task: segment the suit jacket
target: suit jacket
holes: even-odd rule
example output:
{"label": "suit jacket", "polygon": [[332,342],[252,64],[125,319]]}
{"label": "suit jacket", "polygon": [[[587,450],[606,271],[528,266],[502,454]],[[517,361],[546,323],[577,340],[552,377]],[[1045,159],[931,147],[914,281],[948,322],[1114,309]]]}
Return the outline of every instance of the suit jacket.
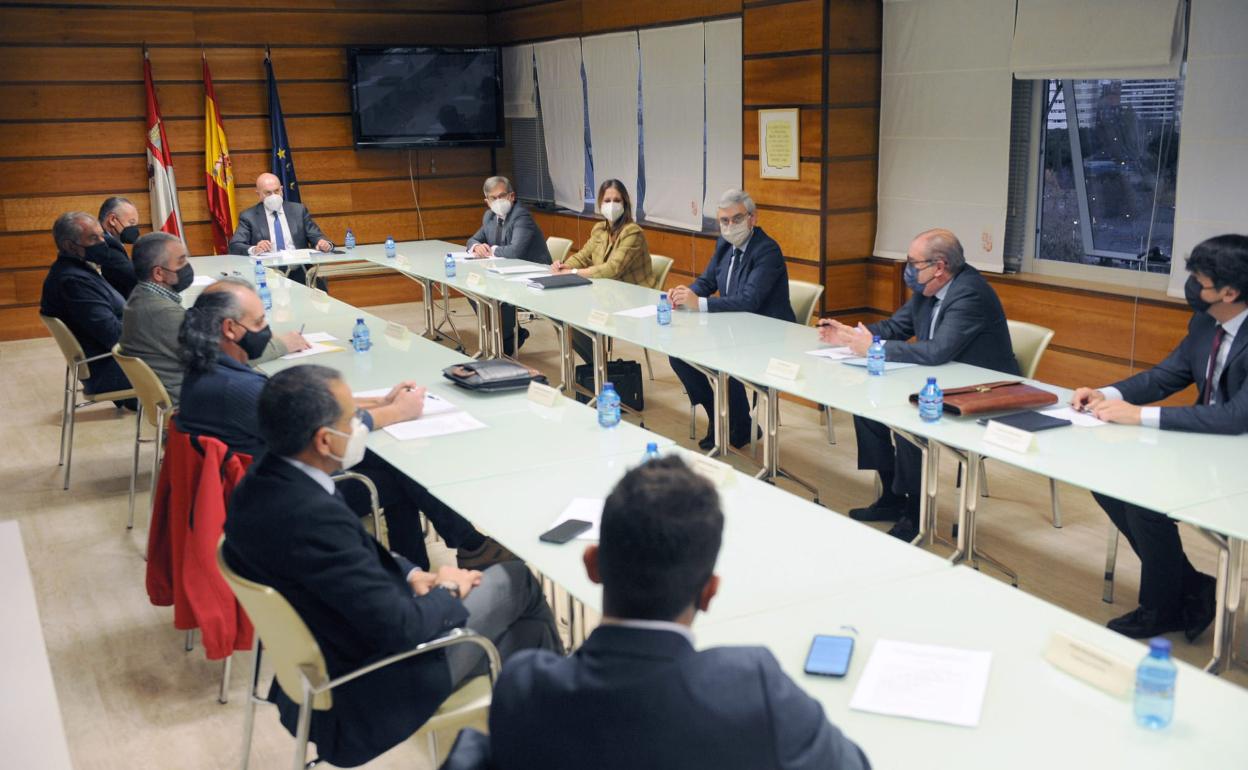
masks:
{"label": "suit jacket", "polygon": [[1248,432],[1248,348],[1248,323],[1242,325],[1235,337],[1216,387],[1217,404],[1204,405],[1205,392],[1210,385],[1206,380],[1208,366],[1217,321],[1207,313],[1195,313],[1189,323],[1187,337],[1157,366],[1114,384],[1126,401],[1135,404],[1146,404],[1161,400],[1193,383],[1199,387],[1199,397],[1196,405],[1183,407],[1161,407],[1160,412],[1161,429],[1222,434],[1240,434]]}
{"label": "suit jacket", "polygon": [[[332,678],[434,638],[464,624],[469,616],[463,604],[440,589],[416,598],[406,581],[403,566],[363,528],[358,516],[337,495],[329,493],[303,471],[279,456],[267,455],[254,463],[232,498],[225,526],[224,557],[240,575],[272,587],[288,600],[314,634]],[[333,690],[333,708],[313,713],[310,736],[320,757],[336,766],[347,767],[364,763],[409,737],[429,718],[451,691],[450,673],[443,653],[439,650],[387,667]],[[272,687],[270,697],[279,707],[282,723],[294,733],[298,707],[279,686]]]}
{"label": "suit jacket", "polygon": [[103,277],[124,297],[129,297],[132,291],[138,282],[131,259],[123,243],[110,233],[104,232],[104,239],[109,248],[109,257],[100,266]]}
{"label": "suit jacket", "polygon": [[[261,202],[239,213],[238,224],[229,243],[229,250],[231,254],[246,256],[249,248],[264,240],[271,240],[269,224],[272,218]],[[292,241],[286,246],[293,249],[312,249],[320,239],[325,238],[323,233],[313,220],[307,208],[301,204],[283,200],[283,207]]]}
{"label": "suit jacket", "polygon": [[[44,315],[55,317],[64,322],[77,339],[88,357],[109,353],[120,338],[124,300],[121,294],[87,263],[72,256],[60,254],[51,266],[43,284],[40,311]],[[116,360],[110,356],[90,364],[91,377],[83,384],[88,393],[100,392],[94,383],[126,381]]]}
{"label": "suit jacket", "polygon": [[575,654],[566,658],[544,651],[521,651],[508,659],[495,689],[489,719],[492,766],[501,770],[595,768],[599,770],[715,768],[719,770],[764,770],[768,768],[805,768],[825,770],[855,770],[870,767],[861,750],[828,722],[821,707],[784,674],[769,650],[755,647],[722,647],[697,652],[683,636],[673,632],[601,625]]}
{"label": "suit jacket", "polygon": [[645,234],[642,228],[634,222],[623,225],[613,243],[606,222],[600,222],[593,227],[589,238],[584,247],[564,261],[566,265],[578,269],[581,275],[592,278],[608,278],[643,286],[650,287],[654,281],[653,266]]}
{"label": "suit jacket", "polygon": [[934,333],[930,333],[932,313],[937,301],[935,296],[928,297],[916,292],[891,318],[868,325],[869,330],[883,339],[902,343],[917,336],[917,342],[885,345],[886,360],[935,366],[955,361],[1016,375],[1022,373],[1014,354],[1005,314],[996,293],[976,268],[966,264],[948,286],[948,290],[940,306]]}
{"label": "suit jacket", "polygon": [[488,209],[483,217],[482,225],[467,243],[468,250],[479,243],[497,247],[494,255],[500,258],[519,259],[541,264],[548,264],[552,262],[544,235],[526,207],[517,202],[513,206],[500,228],[497,215]]}
{"label": "suit jacket", "polygon": [[[761,227],[756,227],[738,263],[728,294],[722,290],[728,283],[728,275],[733,247],[722,237],[718,239],[712,258],[703,274],[694,281],[690,288],[698,297],[708,297],[707,307],[710,312],[750,312],[792,322],[796,320],[790,303],[787,270],[780,247]],[[718,292],[718,297],[709,296]]]}

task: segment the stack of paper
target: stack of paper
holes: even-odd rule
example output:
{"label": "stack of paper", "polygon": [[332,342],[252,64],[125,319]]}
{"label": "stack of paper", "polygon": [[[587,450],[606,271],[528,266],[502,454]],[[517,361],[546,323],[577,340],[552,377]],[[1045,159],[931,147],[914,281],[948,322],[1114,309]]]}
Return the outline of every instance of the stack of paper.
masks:
{"label": "stack of paper", "polygon": [[[326,353],[343,352],[344,348],[339,346],[326,344],[312,339],[314,335],[305,335],[305,337],[310,343],[310,347],[304,350],[286,354],[281,358],[285,360],[291,360]],[[335,339],[326,335],[330,340]]]}
{"label": "stack of paper", "polygon": [[487,272],[503,275],[516,275],[538,273],[549,273],[549,266],[533,263],[530,264],[501,266],[494,264],[486,267]]}
{"label": "stack of paper", "polygon": [[1072,407],[1068,405],[1066,406],[1056,407],[1040,411],[1041,413],[1058,419],[1062,419],[1070,421],[1074,426],[1083,427],[1100,427],[1108,424],[1089,413],[1077,411]]}
{"label": "stack of paper", "polygon": [[644,305],[634,308],[617,311],[613,314],[615,315],[642,319],[656,316],[658,311],[657,304]]}
{"label": "stack of paper", "polygon": [[836,347],[828,347],[807,351],[807,354],[832,360],[842,360],[856,357],[853,352],[846,346],[838,346]]}
{"label": "stack of paper", "polygon": [[850,709],[972,727],[979,723],[993,654],[989,651],[967,650],[940,646],[916,644],[882,639],[877,641],[849,704]]}
{"label": "stack of paper", "polygon": [[426,415],[416,420],[392,424],[383,429],[396,439],[402,441],[424,438],[428,438],[485,428],[485,424],[463,411],[456,410],[449,413],[438,415]]}

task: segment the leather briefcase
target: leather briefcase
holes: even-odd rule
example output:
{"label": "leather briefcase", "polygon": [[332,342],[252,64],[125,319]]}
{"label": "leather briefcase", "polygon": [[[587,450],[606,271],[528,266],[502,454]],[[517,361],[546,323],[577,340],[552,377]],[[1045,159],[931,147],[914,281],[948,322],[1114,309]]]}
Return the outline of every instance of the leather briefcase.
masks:
{"label": "leather briefcase", "polygon": [[[1051,405],[1059,402],[1056,394],[1016,381],[999,381],[943,390],[943,412],[961,416],[997,412],[1019,411]],[[919,393],[910,394],[909,402],[918,405]]]}
{"label": "leather briefcase", "polygon": [[443,370],[443,375],[457,385],[466,389],[487,392],[503,391],[527,388],[530,382],[535,381],[545,384],[548,379],[537,370],[506,359],[489,359],[450,366]]}

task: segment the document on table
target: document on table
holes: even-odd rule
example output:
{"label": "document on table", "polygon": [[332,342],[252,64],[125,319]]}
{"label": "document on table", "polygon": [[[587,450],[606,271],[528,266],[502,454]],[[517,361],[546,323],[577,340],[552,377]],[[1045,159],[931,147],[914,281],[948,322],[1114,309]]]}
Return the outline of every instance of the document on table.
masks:
{"label": "document on table", "polygon": [[495,273],[501,275],[514,275],[538,273],[549,273],[549,266],[531,263],[530,264],[505,266],[491,265],[486,267],[487,272]]}
{"label": "document on table", "polygon": [[807,354],[834,360],[842,360],[856,357],[848,346],[837,346],[835,347],[828,347],[807,351]]}
{"label": "document on table", "polygon": [[343,347],[333,345],[329,345],[322,342],[318,342],[310,341],[310,347],[307,349],[287,354],[281,357],[284,360],[291,360],[325,353],[340,352],[345,351]]}
{"label": "document on table", "polygon": [[[453,403],[433,393],[426,393],[421,419],[431,416],[450,413],[459,410]],[[392,388],[379,388],[365,391],[352,392],[353,397],[358,399],[371,398],[385,398]]]}
{"label": "document on table", "polygon": [[208,286],[214,284],[217,279],[207,275],[196,275],[192,282],[192,286]]}
{"label": "document on table", "polygon": [[642,319],[657,316],[658,308],[656,303],[618,311],[612,313],[615,315]]}
{"label": "document on table", "polygon": [[592,526],[587,530],[574,539],[596,541],[600,539],[600,527],[601,517],[605,500],[600,498],[574,498],[568,505],[560,516],[550,525],[550,530],[566,521],[574,519],[589,522]]}
{"label": "document on table", "polygon": [[332,342],[338,339],[328,332],[307,332],[302,335],[307,342],[320,343]]}
{"label": "document on table", "polygon": [[[846,358],[840,361],[844,364],[864,368],[868,367],[868,360],[864,357],[858,358]],[[891,362],[885,361],[885,371],[915,366],[916,364],[899,362]]]}
{"label": "document on table", "polygon": [[474,261],[479,260],[483,261],[493,259],[493,257],[477,257],[470,252],[464,251],[466,252],[451,252],[452,255],[455,261]]}
{"label": "document on table", "polygon": [[978,726],[989,675],[992,653],[988,651],[970,650],[881,639],[876,642],[849,704],[850,709],[970,727]]}
{"label": "document on table", "polygon": [[1089,413],[1081,412],[1068,405],[1044,410],[1039,413],[1059,419],[1069,420],[1074,426],[1081,427],[1100,427],[1108,424]]}
{"label": "document on table", "polygon": [[307,260],[311,255],[313,250],[304,249],[302,250],[289,250],[277,252],[269,252],[259,253],[252,255],[263,260],[268,260],[284,262],[301,262]]}
{"label": "document on table", "polygon": [[486,425],[467,413],[459,410],[455,410],[448,413],[425,416],[415,420],[397,423],[385,427],[384,430],[396,439],[402,441],[446,435],[470,431],[487,427]]}

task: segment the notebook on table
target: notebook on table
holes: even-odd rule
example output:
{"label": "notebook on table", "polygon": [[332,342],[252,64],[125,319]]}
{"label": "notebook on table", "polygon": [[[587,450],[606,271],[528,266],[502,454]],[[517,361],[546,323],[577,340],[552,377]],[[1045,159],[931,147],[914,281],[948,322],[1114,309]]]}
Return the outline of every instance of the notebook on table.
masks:
{"label": "notebook on table", "polygon": [[592,285],[592,281],[579,275],[565,273],[563,274],[541,276],[530,279],[527,283],[528,286],[539,289],[562,288],[575,286]]}
{"label": "notebook on table", "polygon": [[1058,418],[1035,411],[1024,411],[987,418],[983,418],[977,421],[982,424],[987,424],[989,419],[1029,432],[1036,432],[1055,428],[1068,426],[1072,424],[1070,420]]}

